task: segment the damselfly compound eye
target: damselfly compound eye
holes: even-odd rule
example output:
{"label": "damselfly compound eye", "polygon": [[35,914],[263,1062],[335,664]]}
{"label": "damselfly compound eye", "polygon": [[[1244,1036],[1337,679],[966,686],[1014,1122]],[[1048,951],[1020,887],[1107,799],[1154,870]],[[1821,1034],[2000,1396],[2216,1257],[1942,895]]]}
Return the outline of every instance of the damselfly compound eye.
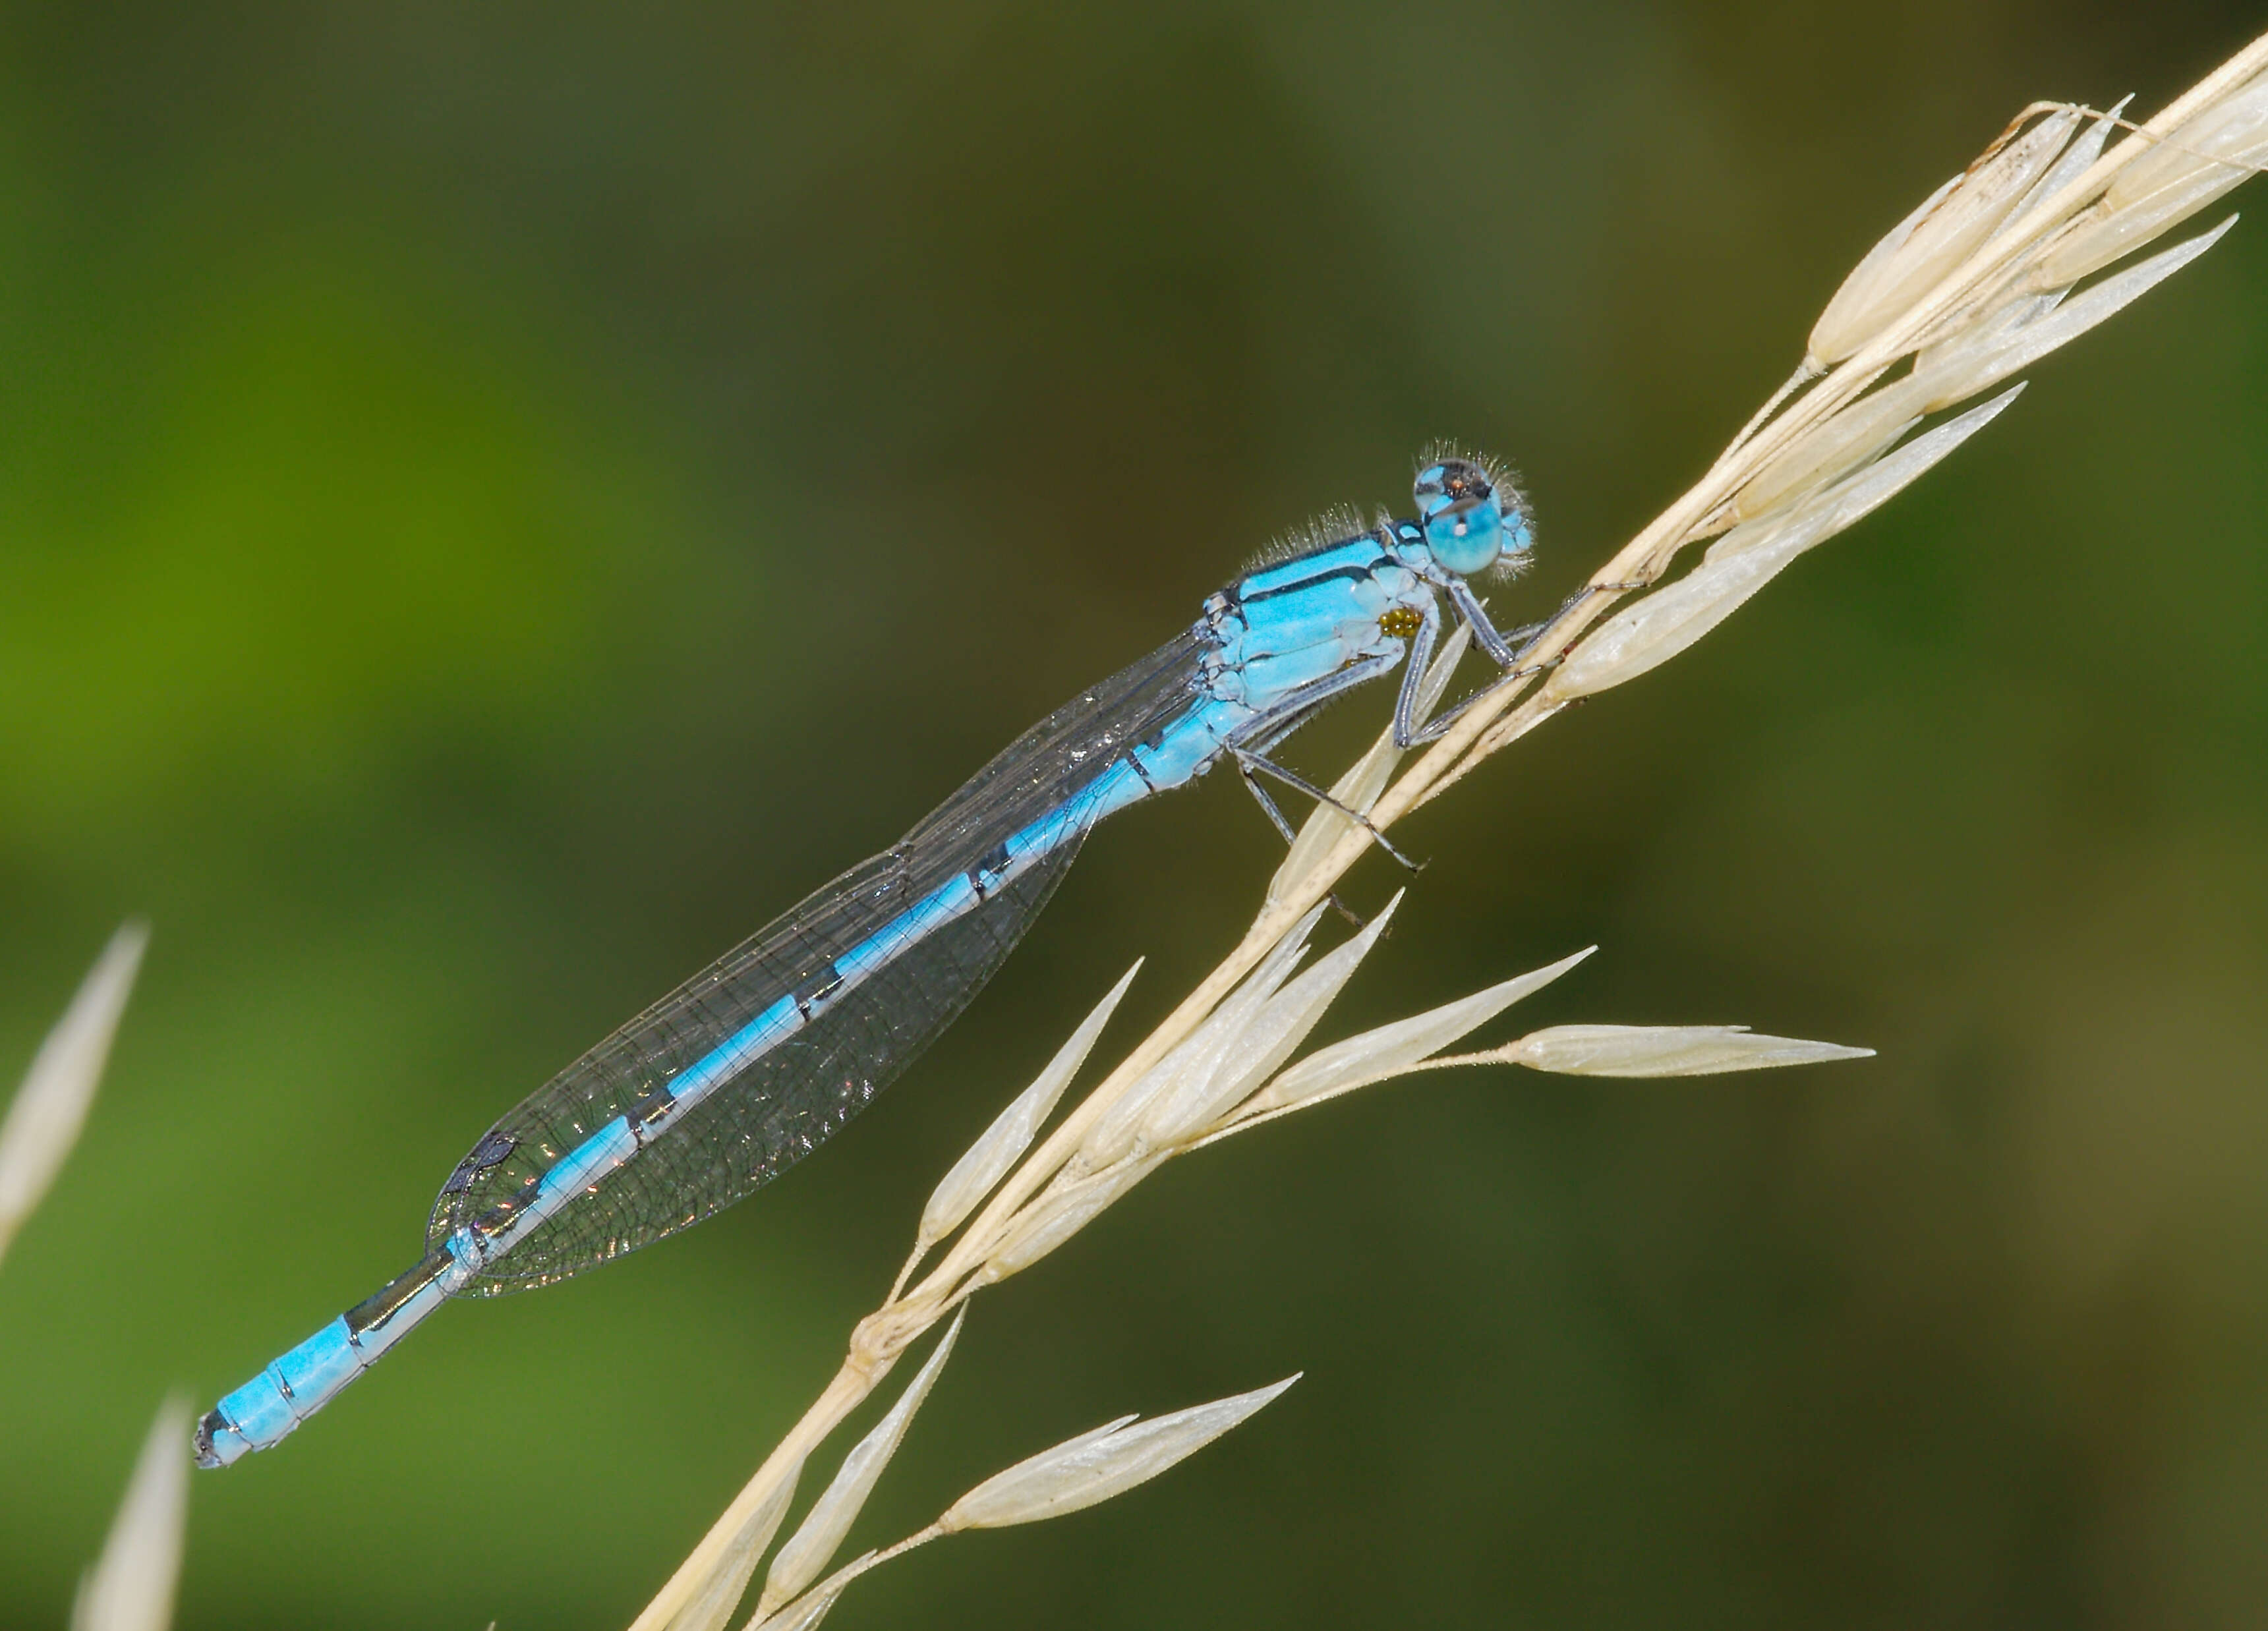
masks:
{"label": "damselfly compound eye", "polygon": [[1494,563],[1505,547],[1504,517],[1493,484],[1484,469],[1474,461],[1452,458],[1429,466],[1418,474],[1412,491],[1429,548],[1437,564],[1459,576],[1475,575]]}

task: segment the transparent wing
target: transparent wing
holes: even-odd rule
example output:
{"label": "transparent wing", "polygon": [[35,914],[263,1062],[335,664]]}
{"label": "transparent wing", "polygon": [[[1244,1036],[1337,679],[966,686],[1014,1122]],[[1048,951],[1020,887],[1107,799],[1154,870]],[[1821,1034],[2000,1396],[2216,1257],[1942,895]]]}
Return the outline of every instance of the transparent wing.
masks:
{"label": "transparent wing", "polygon": [[[1192,631],[1073,700],[1020,738],[891,849],[844,873],[591,1050],[493,1126],[444,1185],[428,1224],[430,1245],[518,1195],[591,1134],[676,1076],[1002,842],[1071,799],[1124,752],[1189,706],[1205,642]],[[700,1221],[755,1190],[841,1128],[948,1025],[998,967],[1068,870],[1084,834],[1081,828],[972,911],[907,943],[886,966],[820,1006],[807,1023],[771,1047],[744,1060],[708,1098],[653,1130],[640,1153],[494,1259],[468,1290],[487,1295],[552,1282]]]}

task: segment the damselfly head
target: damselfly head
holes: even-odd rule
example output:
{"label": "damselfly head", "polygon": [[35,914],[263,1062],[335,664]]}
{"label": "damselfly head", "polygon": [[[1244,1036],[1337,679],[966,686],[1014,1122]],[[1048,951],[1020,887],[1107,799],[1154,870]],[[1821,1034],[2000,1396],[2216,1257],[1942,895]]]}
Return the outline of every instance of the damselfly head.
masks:
{"label": "damselfly head", "polygon": [[1412,492],[1429,551],[1437,565],[1462,577],[1476,574],[1501,562],[1517,569],[1534,543],[1525,500],[1511,481],[1476,458],[1437,454],[1430,457],[1418,474]]}

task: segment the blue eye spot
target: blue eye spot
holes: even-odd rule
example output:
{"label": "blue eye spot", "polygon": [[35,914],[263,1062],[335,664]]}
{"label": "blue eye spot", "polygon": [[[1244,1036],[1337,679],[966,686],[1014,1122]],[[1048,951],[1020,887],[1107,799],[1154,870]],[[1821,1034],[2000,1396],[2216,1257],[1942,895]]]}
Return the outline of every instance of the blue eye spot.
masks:
{"label": "blue eye spot", "polygon": [[1504,515],[1492,482],[1480,465],[1462,459],[1448,459],[1420,470],[1412,491],[1428,547],[1439,566],[1461,577],[1475,574],[1494,563],[1506,547]]}

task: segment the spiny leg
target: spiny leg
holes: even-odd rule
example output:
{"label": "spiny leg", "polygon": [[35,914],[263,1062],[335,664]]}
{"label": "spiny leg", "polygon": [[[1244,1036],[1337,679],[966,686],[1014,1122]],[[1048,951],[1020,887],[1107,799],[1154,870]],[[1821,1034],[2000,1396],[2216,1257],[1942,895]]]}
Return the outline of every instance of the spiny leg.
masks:
{"label": "spiny leg", "polygon": [[[1285,841],[1288,848],[1296,843],[1297,834],[1273,798],[1259,782],[1240,754],[1238,760],[1239,775],[1243,784],[1257,802],[1265,816]],[[1327,896],[1328,903],[1357,930],[1368,927],[1367,921],[1347,906],[1334,891]]]}
{"label": "spiny leg", "polygon": [[[1535,671],[1518,666],[1557,619],[1499,632],[1489,622],[1476,599],[1459,583],[1452,593],[1477,640],[1503,670],[1498,677],[1421,724],[1415,718],[1417,684],[1406,681],[1394,722],[1396,746],[1407,749],[1440,739],[1463,713],[1505,687],[1528,677]],[[1421,630],[1414,645],[1422,648],[1429,659],[1433,643],[1432,627]],[[1413,664],[1418,655],[1413,648]]]}
{"label": "spiny leg", "polygon": [[[1531,677],[1538,668],[1513,666],[1447,709],[1432,716],[1422,727],[1404,737],[1397,731],[1397,746],[1410,747],[1428,745],[1442,737],[1465,712],[1506,687]],[[1549,622],[1524,626],[1514,629],[1505,637],[1511,641],[1526,640],[1528,643],[1517,648],[1521,657],[1532,648],[1535,639],[1549,629]]]}
{"label": "spiny leg", "polygon": [[[1365,829],[1399,862],[1414,871],[1418,868],[1389,842],[1366,816],[1263,755],[1316,716],[1329,702],[1390,669],[1403,654],[1397,651],[1360,659],[1292,693],[1264,715],[1248,721],[1222,741],[1223,749],[1236,760],[1241,777],[1278,832],[1290,843],[1297,841],[1295,832],[1270,795],[1258,782],[1253,772],[1258,769],[1341,812]],[[1351,922],[1359,925],[1366,922],[1333,894],[1330,903]]]}
{"label": "spiny leg", "polygon": [[1285,831],[1289,827],[1263,790],[1259,789],[1252,775],[1255,770],[1266,773],[1295,790],[1336,810],[1365,830],[1378,845],[1412,874],[1422,870],[1422,864],[1410,860],[1361,812],[1355,810],[1303,777],[1248,748],[1232,748],[1245,778]]}
{"label": "spiny leg", "polygon": [[1393,738],[1397,747],[1406,749],[1422,727],[1418,716],[1421,699],[1440,631],[1441,621],[1438,601],[1430,594],[1425,598],[1419,627],[1410,638],[1403,680],[1399,687],[1392,721]]}
{"label": "spiny leg", "polygon": [[[1261,769],[1319,803],[1332,806],[1371,834],[1395,857],[1413,871],[1418,869],[1390,844],[1364,812],[1351,809],[1332,795],[1265,757],[1275,746],[1315,716],[1326,704],[1341,694],[1389,671],[1403,654],[1396,650],[1358,659],[1291,694],[1265,714],[1249,720],[1222,739],[1222,749],[1237,760],[1249,783],[1251,769]],[[1283,826],[1280,811],[1272,817]]]}

